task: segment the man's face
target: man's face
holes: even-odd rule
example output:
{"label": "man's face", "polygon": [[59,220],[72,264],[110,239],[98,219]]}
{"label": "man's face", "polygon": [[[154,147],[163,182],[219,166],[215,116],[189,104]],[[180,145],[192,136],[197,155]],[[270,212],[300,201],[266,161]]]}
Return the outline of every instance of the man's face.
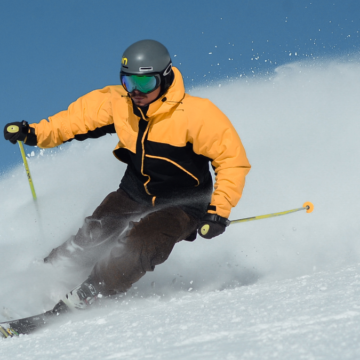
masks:
{"label": "man's face", "polygon": [[145,106],[151,103],[152,102],[159,96],[161,87],[158,87],[157,89],[149,93],[145,94],[137,90],[135,90],[129,94],[135,105],[140,106],[140,107]]}

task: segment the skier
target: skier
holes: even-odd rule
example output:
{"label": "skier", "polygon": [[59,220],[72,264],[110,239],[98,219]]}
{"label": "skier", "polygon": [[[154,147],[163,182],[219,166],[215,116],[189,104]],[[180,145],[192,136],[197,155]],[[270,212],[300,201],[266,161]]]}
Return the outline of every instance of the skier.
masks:
{"label": "skier", "polygon": [[[195,241],[197,232],[203,237],[209,239],[222,234],[226,228],[230,211],[239,202],[250,165],[238,134],[227,117],[211,101],[186,94],[181,73],[172,64],[170,56],[165,46],[155,40],[142,40],[133,44],[125,50],[122,58],[120,76],[121,85],[109,86],[86,94],[70,105],[68,109],[37,123],[29,124],[25,121],[8,123],[4,128],[4,137],[11,142],[22,141],[27,145],[45,148],[52,148],[74,139],[82,141],[88,138],[97,138],[107,134],[117,133],[119,141],[113,153],[117,159],[128,165],[118,190],[111,192],[86,220],[77,233],[51,252],[43,261],[53,264],[61,259],[66,258],[84,267],[91,266],[90,274],[87,280],[66,295],[58,304],[67,309],[85,308],[99,297],[125,292],[148,271],[153,271],[156,265],[163,263],[168,257],[176,243],[182,240]],[[210,162],[217,178],[214,187],[209,169]]]}

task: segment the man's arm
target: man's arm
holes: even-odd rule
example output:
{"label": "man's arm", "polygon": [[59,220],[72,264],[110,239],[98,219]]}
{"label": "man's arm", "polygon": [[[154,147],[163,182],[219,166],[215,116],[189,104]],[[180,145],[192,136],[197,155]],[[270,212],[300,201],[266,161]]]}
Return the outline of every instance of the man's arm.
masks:
{"label": "man's arm", "polygon": [[239,136],[228,118],[213,104],[207,100],[202,100],[206,102],[206,106],[202,107],[201,118],[196,127],[196,131],[193,136],[194,151],[211,159],[211,163],[214,169],[216,181],[214,185],[214,190],[208,212],[210,214],[215,214],[227,219],[229,216],[232,208],[236,206],[241,197],[245,182],[245,177],[250,170],[251,166],[247,158],[246,153]]}
{"label": "man's arm", "polygon": [[52,116],[37,123],[30,124],[30,131],[33,131],[36,137],[36,144],[42,148],[49,148],[57,146],[74,139],[82,141],[88,138],[96,138],[104,135],[108,133],[115,133],[112,112],[111,95],[112,87],[106,87],[103,89],[93,91],[81,97],[70,105],[68,109],[60,112]]}

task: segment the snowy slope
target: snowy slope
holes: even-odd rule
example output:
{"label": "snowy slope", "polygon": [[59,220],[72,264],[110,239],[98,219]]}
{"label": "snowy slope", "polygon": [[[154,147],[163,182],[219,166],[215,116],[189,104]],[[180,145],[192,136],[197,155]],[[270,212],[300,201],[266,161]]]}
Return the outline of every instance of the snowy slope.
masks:
{"label": "snowy slope", "polygon": [[297,278],[209,292],[177,292],[167,296],[134,297],[129,295],[106,307],[65,319],[33,336],[22,336],[18,339],[6,339],[1,344],[1,352],[8,358],[36,359],[61,358],[74,359],[81,358],[100,359],[354,359],[360,358],[359,334],[360,316],[359,291],[360,279],[360,266],[356,265],[330,272],[322,272]]}
{"label": "snowy slope", "polygon": [[[360,321],[359,285],[360,281],[359,200],[358,181],[360,173],[358,157],[360,148],[358,139],[360,104],[358,100],[360,65],[356,60],[292,64],[278,68],[276,74],[250,79],[240,79],[231,83],[221,82],[191,90],[192,94],[210,98],[231,118],[243,141],[253,168],[248,176],[243,198],[231,215],[232,219],[257,215],[300,207],[307,200],[316,204],[313,214],[302,212],[278,218],[231,226],[221,237],[212,240],[198,239],[193,243],[183,242],[177,245],[168,261],[140,280],[126,296],[102,308],[79,314],[35,335],[2,341],[0,345],[0,358],[47,359],[51,356],[58,358],[125,359],[358,359],[360,355],[359,335]],[[47,150],[29,160],[39,200],[37,210],[33,205],[23,168],[16,168],[0,177],[0,259],[2,266],[0,277],[0,320],[5,320],[5,311],[15,317],[31,315],[52,307],[56,300],[86,277],[86,272],[73,274],[69,269],[42,264],[41,259],[52,249],[77,230],[83,220],[109,192],[117,188],[124,168],[110,153],[116,142],[116,136],[108,136],[101,139],[69,144],[58,151]]]}

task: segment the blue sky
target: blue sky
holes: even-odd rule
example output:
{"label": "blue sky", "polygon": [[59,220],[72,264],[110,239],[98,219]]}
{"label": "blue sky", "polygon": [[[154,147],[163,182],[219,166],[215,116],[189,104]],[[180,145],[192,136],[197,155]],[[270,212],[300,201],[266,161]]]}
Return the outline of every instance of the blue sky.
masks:
{"label": "blue sky", "polygon": [[[146,38],[156,39],[167,46],[173,58],[173,63],[182,71],[187,89],[203,83],[211,84],[226,77],[257,76],[273,71],[276,66],[294,61],[353,55],[358,53],[360,42],[360,2],[356,0],[313,0],[275,0],[271,1],[257,0],[207,1],[199,0],[172,2],[162,0],[129,2],[112,0],[64,0],[60,1],[42,0],[14,0],[0,2],[0,34],[1,38],[0,77],[1,84],[0,93],[2,114],[0,122],[3,127],[7,122],[24,120],[36,122],[66,108],[70,103],[89,91],[119,82],[118,77],[121,55],[127,46],[138,40]],[[0,143],[0,174],[21,161],[18,148],[3,140]]]}

